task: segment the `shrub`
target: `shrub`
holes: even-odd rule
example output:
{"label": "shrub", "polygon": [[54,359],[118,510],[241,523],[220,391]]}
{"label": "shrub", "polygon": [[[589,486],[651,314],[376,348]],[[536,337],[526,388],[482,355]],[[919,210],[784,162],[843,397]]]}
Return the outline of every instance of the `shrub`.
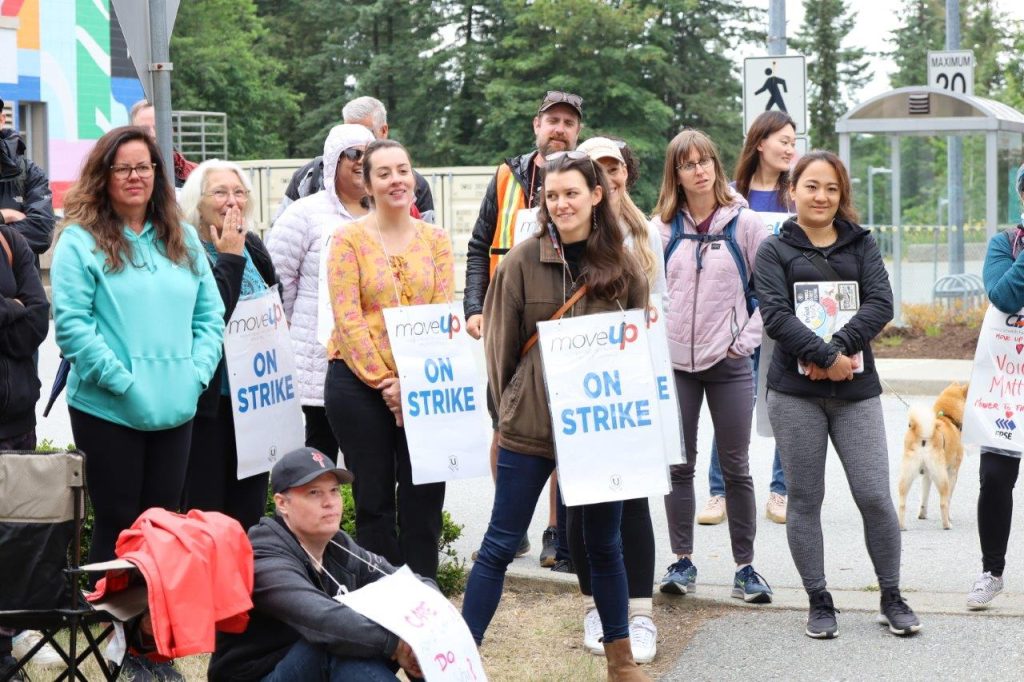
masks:
{"label": "shrub", "polygon": [[905,323],[912,331],[932,337],[940,335],[944,325],[959,325],[974,329],[979,328],[984,317],[986,309],[985,305],[967,305],[959,301],[954,301],[948,305],[935,303],[929,304],[904,304],[902,309]]}

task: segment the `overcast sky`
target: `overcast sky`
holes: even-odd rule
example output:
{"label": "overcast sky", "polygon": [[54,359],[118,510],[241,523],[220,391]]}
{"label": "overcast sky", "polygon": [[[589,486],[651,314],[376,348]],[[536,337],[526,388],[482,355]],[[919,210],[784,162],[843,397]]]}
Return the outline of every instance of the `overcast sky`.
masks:
{"label": "overcast sky", "polygon": [[[856,0],[850,4],[857,10],[857,24],[849,35],[845,45],[863,47],[873,52],[887,51],[893,49],[887,41],[891,36],[891,32],[900,24],[895,9],[902,4],[896,0]],[[857,97],[862,101],[889,89],[888,73],[896,68],[890,59],[874,58],[873,63],[874,79],[866,85]],[[803,0],[786,0],[787,38],[791,39],[800,29],[803,19]],[[1015,19],[1024,20],[1024,0],[995,0],[999,9]],[[748,0],[749,4],[758,6],[768,9],[769,4],[768,0]]]}

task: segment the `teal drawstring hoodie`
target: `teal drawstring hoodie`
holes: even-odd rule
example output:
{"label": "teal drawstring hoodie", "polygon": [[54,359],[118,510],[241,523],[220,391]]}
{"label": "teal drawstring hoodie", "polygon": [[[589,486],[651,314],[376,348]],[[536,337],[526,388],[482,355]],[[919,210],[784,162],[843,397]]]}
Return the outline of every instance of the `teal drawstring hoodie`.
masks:
{"label": "teal drawstring hoodie", "polygon": [[89,232],[76,224],[65,227],[56,245],[51,270],[52,295],[57,344],[72,366],[67,385],[67,403],[74,408],[107,421],[145,432],[176,427],[194,417],[200,393],[208,384],[218,364],[222,350],[224,308],[212,271],[195,229],[188,224],[182,226],[195,269],[172,262],[163,253],[152,224],[147,222],[139,235],[125,226],[124,233],[131,246],[131,256],[119,272],[106,271],[106,258]]}

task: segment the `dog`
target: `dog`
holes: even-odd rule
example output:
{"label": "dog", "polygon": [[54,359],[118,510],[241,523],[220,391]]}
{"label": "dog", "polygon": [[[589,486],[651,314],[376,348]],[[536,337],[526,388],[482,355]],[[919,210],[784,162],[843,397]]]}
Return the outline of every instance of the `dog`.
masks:
{"label": "dog", "polygon": [[915,477],[920,475],[922,480],[921,503],[918,519],[926,519],[930,484],[934,483],[940,497],[940,509],[943,528],[947,530],[951,528],[949,506],[963,456],[961,434],[968,384],[953,383],[942,391],[931,409],[920,405],[911,407],[909,414],[909,423],[904,442],[904,449],[899,488],[899,528],[905,531],[906,497]]}

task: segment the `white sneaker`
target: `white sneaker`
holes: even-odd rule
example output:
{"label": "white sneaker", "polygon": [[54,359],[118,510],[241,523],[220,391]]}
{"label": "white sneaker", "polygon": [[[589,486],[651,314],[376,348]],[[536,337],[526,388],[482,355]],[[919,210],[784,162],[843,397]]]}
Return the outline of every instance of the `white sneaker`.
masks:
{"label": "white sneaker", "polygon": [[787,496],[772,492],[770,493],[766,507],[766,518],[778,524],[785,524],[787,513]]}
{"label": "white sneaker", "polygon": [[637,664],[650,663],[656,657],[657,629],[652,619],[645,616],[636,616],[630,620],[629,629],[629,636],[633,657]]}
{"label": "white sneaker", "polygon": [[603,630],[600,616],[596,608],[592,608],[586,614],[584,620],[584,646],[586,650],[595,655],[604,656],[605,652],[602,644],[600,640],[603,634]]}
{"label": "white sneaker", "polygon": [[722,523],[726,518],[726,502],[724,496],[714,495],[708,498],[704,509],[697,515],[697,522],[702,525],[716,525]]}
{"label": "white sneaker", "polygon": [[1003,578],[994,576],[989,572],[984,572],[979,576],[967,598],[967,608],[974,610],[979,610],[988,608],[996,595],[1003,591],[1004,585]]}
{"label": "white sneaker", "polygon": [[[21,661],[29,652],[43,637],[41,632],[30,630],[21,632],[13,638],[13,656]],[[34,654],[31,660],[32,664],[44,667],[66,665],[64,660],[48,642]]]}

